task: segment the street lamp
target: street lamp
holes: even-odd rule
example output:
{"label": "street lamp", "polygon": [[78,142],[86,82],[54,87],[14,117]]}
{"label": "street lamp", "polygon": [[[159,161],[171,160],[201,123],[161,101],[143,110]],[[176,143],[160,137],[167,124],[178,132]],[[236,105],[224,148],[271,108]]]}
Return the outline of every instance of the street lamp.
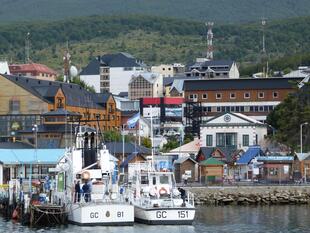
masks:
{"label": "street lamp", "polygon": [[308,125],[308,122],[303,122],[305,123],[300,124],[300,152],[302,156],[303,151],[302,138],[302,129],[304,125]]}
{"label": "street lamp", "polygon": [[[38,125],[34,124],[32,130],[34,134],[34,138],[35,150],[34,161],[38,160],[37,159],[37,137]],[[30,197],[32,194],[32,162],[30,159],[30,167],[29,182],[29,187]]]}

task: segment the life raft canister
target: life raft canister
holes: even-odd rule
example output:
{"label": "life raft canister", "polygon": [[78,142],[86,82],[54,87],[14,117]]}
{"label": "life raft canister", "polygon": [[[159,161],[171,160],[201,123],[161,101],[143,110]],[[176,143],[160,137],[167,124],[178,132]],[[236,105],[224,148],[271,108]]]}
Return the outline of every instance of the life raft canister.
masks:
{"label": "life raft canister", "polygon": [[162,195],[166,195],[168,193],[166,189],[163,187],[161,189],[160,187],[159,194]]}

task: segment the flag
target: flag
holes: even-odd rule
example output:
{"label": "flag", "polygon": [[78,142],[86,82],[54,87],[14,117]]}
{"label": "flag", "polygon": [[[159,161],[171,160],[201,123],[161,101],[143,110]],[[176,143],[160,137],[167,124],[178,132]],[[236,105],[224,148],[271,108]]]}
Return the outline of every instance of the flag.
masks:
{"label": "flag", "polygon": [[137,113],[133,116],[127,120],[127,122],[128,128],[132,128],[136,127],[136,125],[140,118],[140,114],[139,112]]}

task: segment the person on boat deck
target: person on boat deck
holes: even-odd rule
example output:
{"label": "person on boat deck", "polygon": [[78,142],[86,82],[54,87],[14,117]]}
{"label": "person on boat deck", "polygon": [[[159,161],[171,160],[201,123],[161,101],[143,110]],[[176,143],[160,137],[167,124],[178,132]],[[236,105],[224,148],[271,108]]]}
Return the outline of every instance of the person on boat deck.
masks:
{"label": "person on boat deck", "polygon": [[84,184],[82,187],[83,192],[84,196],[85,202],[89,202],[90,190],[89,192],[90,188],[89,190],[89,186],[86,180]]}
{"label": "person on boat deck", "polygon": [[182,200],[183,200],[183,205],[185,203],[186,195],[186,191],[180,187],[178,189],[179,193],[180,192]]}
{"label": "person on boat deck", "polygon": [[77,181],[75,185],[75,198],[74,202],[80,202],[81,193],[80,182],[81,181]]}
{"label": "person on boat deck", "polygon": [[89,201],[91,201],[91,197],[93,182],[93,180],[89,179],[87,183],[87,184],[89,188]]}

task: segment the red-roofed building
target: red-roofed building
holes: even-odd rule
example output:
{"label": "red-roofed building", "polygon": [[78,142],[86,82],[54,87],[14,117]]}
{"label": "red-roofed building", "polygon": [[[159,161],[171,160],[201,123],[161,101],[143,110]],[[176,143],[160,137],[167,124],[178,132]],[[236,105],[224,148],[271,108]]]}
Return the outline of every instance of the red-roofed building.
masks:
{"label": "red-roofed building", "polygon": [[13,75],[24,76],[45,80],[55,81],[55,80],[57,76],[57,72],[50,68],[45,65],[36,63],[30,63],[28,64],[15,64],[9,65],[9,69],[11,74]]}

